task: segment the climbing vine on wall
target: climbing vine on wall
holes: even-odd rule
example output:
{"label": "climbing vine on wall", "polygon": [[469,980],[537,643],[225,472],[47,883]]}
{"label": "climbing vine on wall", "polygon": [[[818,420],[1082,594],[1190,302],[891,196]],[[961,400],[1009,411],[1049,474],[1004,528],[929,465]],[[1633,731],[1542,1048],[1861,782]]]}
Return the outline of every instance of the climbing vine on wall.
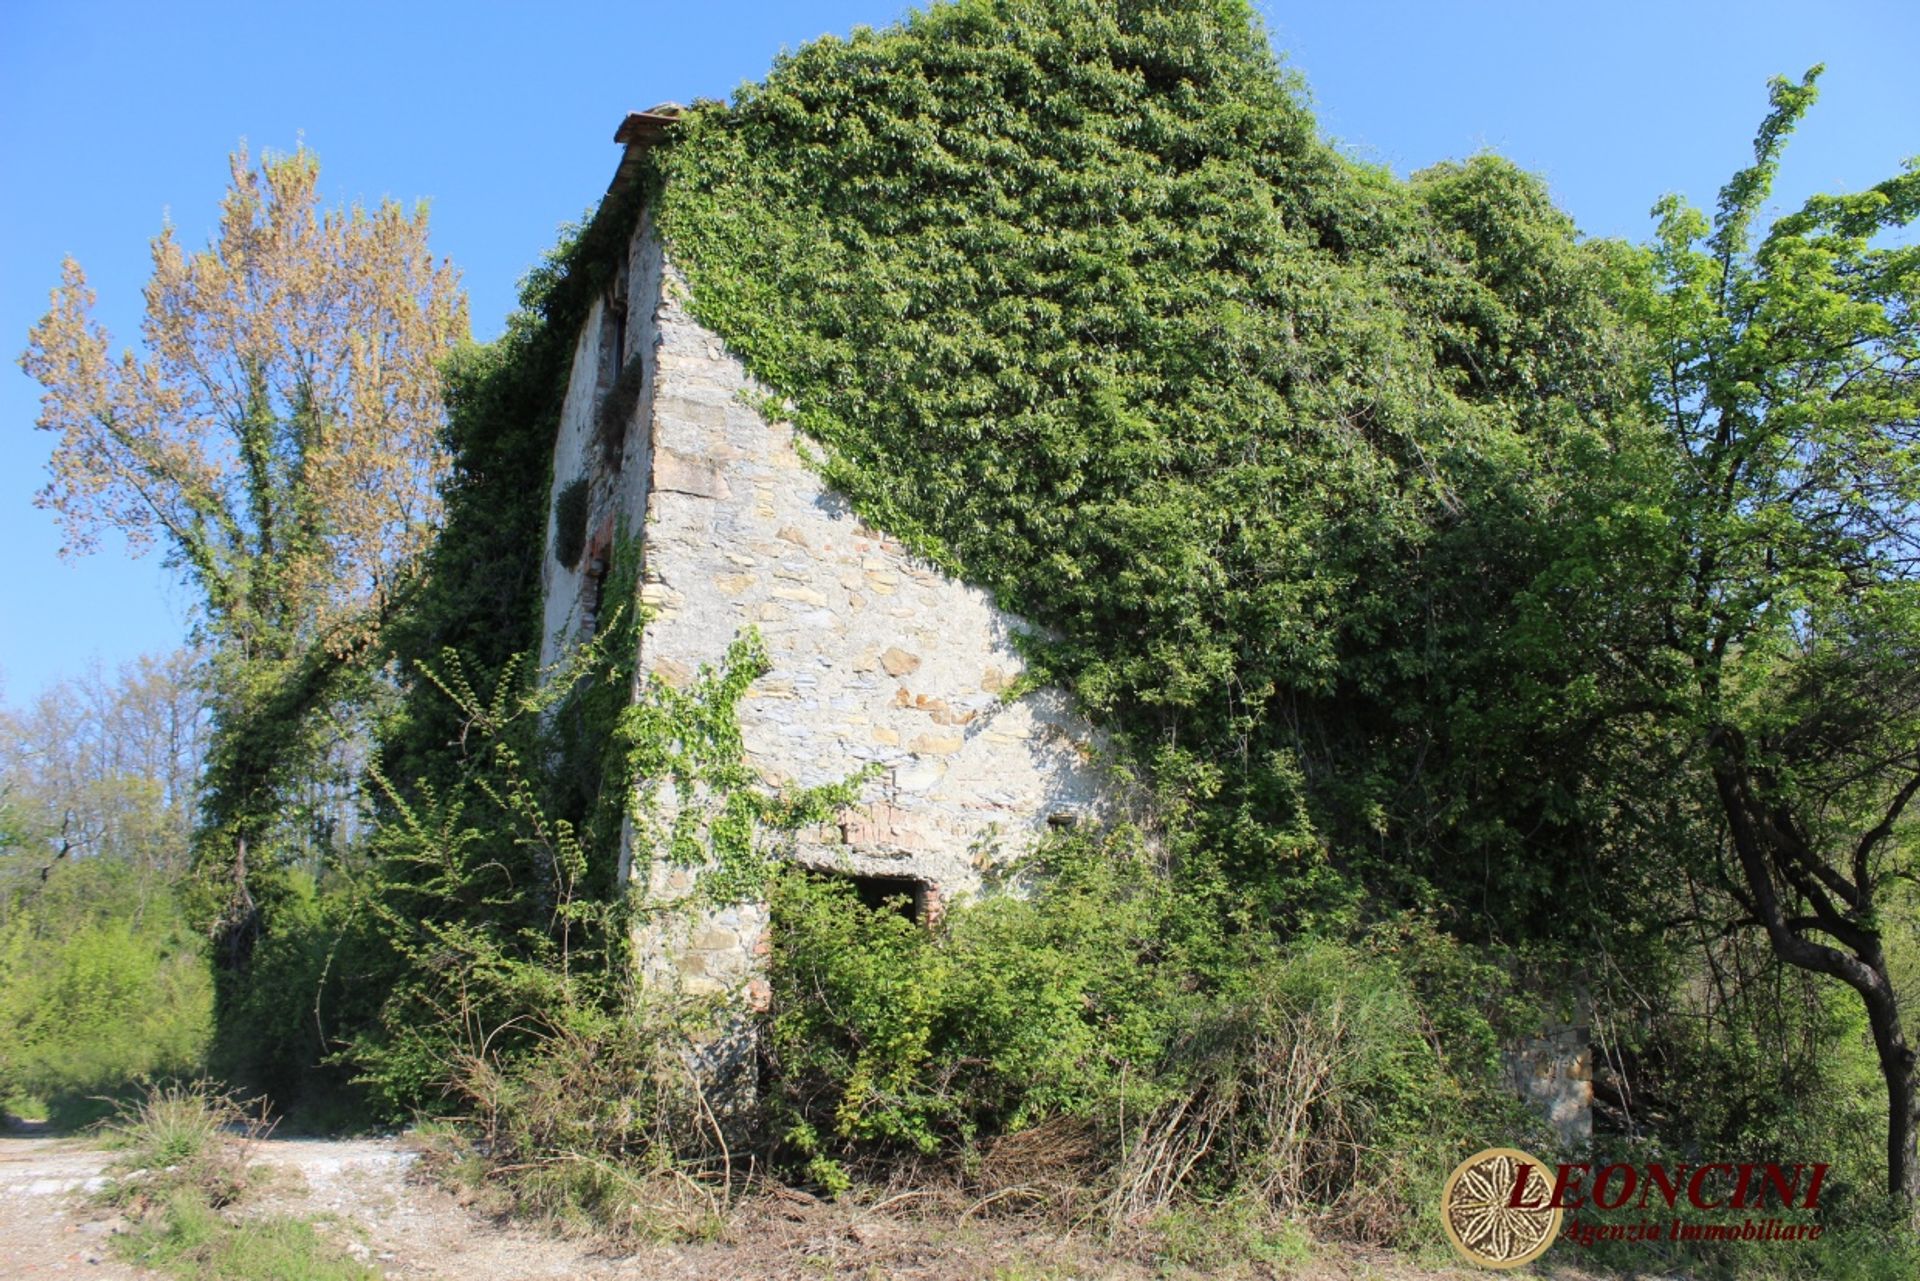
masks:
{"label": "climbing vine on wall", "polygon": [[420,677],[420,664],[436,662],[445,651],[456,651],[481,672],[493,673],[540,647],[540,562],[545,553],[552,452],[575,342],[594,302],[614,279],[642,195],[637,187],[611,195],[592,218],[569,232],[522,281],[520,305],[498,340],[463,347],[447,369],[451,472],[444,494],[445,525],[429,552],[423,586],[389,634],[406,697],[401,713],[381,729],[381,756],[386,775],[405,789],[421,778],[446,783],[457,771],[457,756],[445,750],[457,730],[457,714],[441,693]]}
{"label": "climbing vine on wall", "polygon": [[616,740],[628,777],[638,783],[631,812],[637,852],[657,851],[673,866],[703,870],[697,889],[709,902],[728,903],[761,896],[772,865],[770,841],[829,819],[856,800],[867,771],[835,784],[770,791],[746,762],[737,709],[753,681],[772,670],[757,628],[736,636],[719,668],[705,667],[682,689],[651,675],[633,705],[620,715]]}
{"label": "climbing vine on wall", "polygon": [[695,872],[696,902],[732,902],[759,895],[784,835],[827,818],[855,799],[864,774],[832,786],[770,790],[747,765],[736,711],[752,683],[769,670],[765,648],[755,630],[736,638],[719,668],[703,668],[681,689],[652,676],[635,687],[634,666],[646,617],[638,602],[640,543],[623,536],[611,548],[600,627],[544,671],[518,657],[490,677],[455,650],[419,665],[417,677],[446,703],[458,725],[451,752],[460,765],[451,781],[401,787],[374,771],[389,814],[376,839],[377,863],[368,896],[369,917],[391,960],[377,1025],[357,1035],[352,1058],[388,1105],[401,1108],[433,1097],[477,1055],[512,1055],[537,1046],[557,1011],[620,1013],[633,1006],[631,929],[648,906],[644,872],[637,882],[621,878],[623,827],[630,822],[631,856],[643,868],[657,857]]}

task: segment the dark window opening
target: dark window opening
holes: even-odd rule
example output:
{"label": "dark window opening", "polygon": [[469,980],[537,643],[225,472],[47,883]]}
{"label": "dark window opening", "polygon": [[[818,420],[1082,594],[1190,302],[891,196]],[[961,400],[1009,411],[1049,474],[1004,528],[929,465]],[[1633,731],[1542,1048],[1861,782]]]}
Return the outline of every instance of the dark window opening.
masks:
{"label": "dark window opening", "polygon": [[1079,815],[1069,811],[1062,811],[1050,814],[1046,821],[1048,828],[1055,830],[1071,830],[1077,827],[1080,821]]}
{"label": "dark window opening", "polygon": [[916,878],[860,875],[823,872],[817,874],[850,883],[862,905],[872,911],[892,910],[915,922],[924,922],[927,918],[929,883]]}
{"label": "dark window opening", "polygon": [[599,631],[599,615],[607,603],[607,551],[598,548],[588,561],[588,576],[581,599],[586,603],[586,633],[590,639]]}
{"label": "dark window opening", "polygon": [[608,517],[588,544],[583,570],[580,601],[584,634],[587,638],[595,635],[605,602],[606,584],[611,566],[614,528],[612,517]]}
{"label": "dark window opening", "polygon": [[607,317],[600,334],[599,375],[603,392],[617,377],[626,362],[629,306],[627,268],[623,261],[612,280],[608,283],[604,297]]}
{"label": "dark window opening", "polygon": [[590,637],[596,634],[598,621],[603,607],[608,565],[604,554],[596,554],[590,560],[586,570],[584,625],[585,634]]}
{"label": "dark window opening", "polygon": [[600,328],[595,432],[604,465],[617,472],[622,466],[627,422],[639,399],[644,361],[628,359],[629,312],[626,273],[623,267],[606,294],[606,313]]}

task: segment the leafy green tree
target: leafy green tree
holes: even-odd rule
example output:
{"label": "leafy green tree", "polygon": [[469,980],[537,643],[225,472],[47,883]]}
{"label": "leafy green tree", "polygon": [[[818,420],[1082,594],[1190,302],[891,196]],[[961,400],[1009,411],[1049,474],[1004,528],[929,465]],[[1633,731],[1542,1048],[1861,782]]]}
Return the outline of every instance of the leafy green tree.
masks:
{"label": "leafy green tree", "polygon": [[186,868],[208,735],[204,664],[193,650],[133,659],[111,676],[99,668],[50,686],[24,708],[0,710],[0,773],[24,831],[52,857],[109,857],[170,878]]}
{"label": "leafy green tree", "polygon": [[[1667,434],[1668,486],[1609,514],[1610,568],[1584,588],[1607,603],[1579,605],[1593,672],[1603,673],[1616,712],[1632,712],[1644,741],[1677,744],[1672,790],[1703,801],[1715,859],[1703,871],[1737,907],[1735,926],[1759,930],[1781,962],[1842,982],[1863,1002],[1888,1100],[1886,1164],[1890,1192],[1910,1203],[1920,1200],[1915,1050],[1904,1027],[1887,945],[1896,883],[1920,870],[1907,811],[1920,788],[1920,284],[1920,245],[1881,241],[1920,216],[1920,172],[1913,168],[1858,194],[1815,196],[1755,239],[1754,225],[1770,193],[1783,144],[1814,98],[1817,66],[1798,83],[1776,79],[1751,164],[1723,187],[1712,219],[1673,197],[1656,207],[1660,227],[1633,305],[1651,337],[1651,403]],[[1577,595],[1583,581],[1567,577],[1559,589]]]}

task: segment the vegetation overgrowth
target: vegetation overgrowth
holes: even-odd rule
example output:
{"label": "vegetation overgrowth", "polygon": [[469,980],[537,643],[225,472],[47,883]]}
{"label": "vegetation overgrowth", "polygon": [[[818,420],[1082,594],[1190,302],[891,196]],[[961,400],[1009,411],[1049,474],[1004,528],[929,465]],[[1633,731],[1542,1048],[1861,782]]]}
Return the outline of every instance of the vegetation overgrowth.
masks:
{"label": "vegetation overgrowth", "polygon": [[142,1078],[194,1074],[204,1066],[213,1030],[213,984],[184,878],[202,743],[194,656],[184,653],[140,660],[111,675],[100,672],[52,686],[28,709],[0,711],[0,1109],[67,1128],[103,1115]]}
{"label": "vegetation overgrowth", "polygon": [[1355,1238],[1393,1241],[1432,1207],[1452,1154],[1476,1132],[1549,1137],[1499,1086],[1493,1048],[1515,1032],[1506,976],[1415,917],[1384,920],[1359,940],[1306,939],[1284,947],[1262,932],[1225,935],[1205,908],[1159,873],[1139,844],[1078,834],[1052,838],[1021,871],[1034,889],[956,908],[931,931],[895,911],[862,907],[844,882],[789,873],[773,898],[782,936],[775,955],[767,1043],[773,1081],[768,1124],[815,1181],[842,1190],[909,1154],[959,1162],[982,1195],[1064,1202],[1116,1225],[1140,1222],[1184,1203],[1242,1197]]}
{"label": "vegetation overgrowth", "polygon": [[[1852,197],[1819,197],[1760,236],[1753,227],[1817,74],[1776,84],[1751,167],[1733,176],[1711,218],[1668,200],[1652,250],[1582,240],[1536,180],[1489,156],[1398,179],[1344,159],[1325,143],[1243,4],[942,4],[894,29],[808,45],[727,104],[695,107],[659,158],[658,225],[691,283],[693,303],[823,452],[822,471],[868,517],[1045,626],[1029,644],[1036,669],[1121,733],[1158,799],[1174,883],[1222,932],[1353,938],[1393,912],[1431,909],[1449,934],[1535,974],[1597,983],[1620,1055],[1610,1079],[1629,1134],[1662,1128],[1630,1114],[1659,1083],[1631,1073],[1627,1055],[1675,1033],[1645,1010],[1648,986],[1712,977],[1706,1057],[1749,1044],[1756,1024],[1717,954],[1744,928],[1767,945],[1742,957],[1763,984],[1788,965],[1841,981],[1801,988],[1792,1019],[1756,1021],[1818,1042],[1825,1075],[1884,1077],[1884,1191],[1915,1205],[1916,1070],[1894,981],[1913,933],[1886,915],[1914,861],[1904,813],[1920,782],[1912,722],[1914,448],[1915,249],[1873,245],[1920,210],[1920,179],[1910,173]],[[1737,1125],[1691,1137],[1727,1147],[1773,1142]],[[1808,1083],[1774,1071],[1759,1092],[1800,1103]]]}
{"label": "vegetation overgrowth", "polygon": [[[1431,1242],[1440,1177],[1460,1155],[1497,1142],[1553,1154],[1558,1140],[1508,1095],[1500,1047],[1553,1017],[1593,1022],[1598,1155],[1831,1163],[1820,1249],[1666,1260],[1746,1274],[1889,1277],[1911,1267],[1911,998],[1920,981],[1908,802],[1920,787],[1920,612],[1912,608],[1917,250],[1871,247],[1920,208],[1913,175],[1751,230],[1813,81],[1779,82],[1755,155],[1710,218],[1668,201],[1652,247],[1584,240],[1535,178],[1490,155],[1398,178],[1330,146],[1242,0],[964,0],[792,52],[728,103],[697,103],[598,213],[530,278],[504,338],[448,366],[446,524],[382,644],[400,684],[378,723],[368,826],[350,851],[291,875],[224,1016],[258,1032],[235,1072],[284,1099],[352,1098],[380,1117],[452,1111],[470,1124],[448,1158],[511,1209],[621,1234],[711,1233],[743,1179],[766,1170],[840,1196],[914,1180],[963,1188],[974,1205],[1164,1225],[1169,1252],[1200,1222],[1283,1259],[1299,1242],[1274,1216],[1368,1241]],[[541,556],[581,557],[586,491],[543,484],[577,331],[609,283],[643,202],[690,286],[694,313],[739,354],[862,517],[1042,626],[1024,639],[1034,678],[1070,689],[1154,803],[1148,828],[1057,833],[1009,871],[1007,888],[922,924],[782,862],[786,834],[831,812],[853,785],[780,795],[743,768],[732,708],[767,664],[751,635],[685,688],[633,683],[640,613],[635,547],[615,547],[599,632],[553,671],[537,672]],[[629,938],[661,905],[621,874],[631,856],[708,869],[702,894],[771,899],[767,1007],[667,997],[636,974]],[[764,1055],[758,1101],[744,1113],[702,1084],[715,1026],[750,1020]]]}
{"label": "vegetation overgrowth", "polygon": [[1525,588],[1552,562],[1574,491],[1609,483],[1633,393],[1630,333],[1608,301],[1613,247],[1580,241],[1537,180],[1490,156],[1426,171],[1407,183],[1344,158],[1327,142],[1243,5],[941,4],[896,29],[806,45],[726,106],[695,108],[660,159],[659,227],[690,282],[694,306],[825,449],[824,473],[867,517],[1046,626],[1035,669],[1129,737],[1188,856],[1219,864],[1266,923],[1338,929],[1360,923],[1362,897],[1443,898],[1479,928],[1544,934],[1548,917],[1586,915],[1599,876],[1566,856],[1578,838],[1583,790],[1539,746],[1558,676],[1551,645],[1522,618]]}

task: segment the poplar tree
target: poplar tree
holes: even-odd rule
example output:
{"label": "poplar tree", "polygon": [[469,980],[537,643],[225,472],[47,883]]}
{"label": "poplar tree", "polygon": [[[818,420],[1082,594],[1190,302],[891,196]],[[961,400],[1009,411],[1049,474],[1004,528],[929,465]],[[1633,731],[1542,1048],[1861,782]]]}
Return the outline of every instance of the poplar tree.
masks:
{"label": "poplar tree", "polygon": [[250,876],[272,863],[271,840],[283,801],[330,732],[328,723],[355,680],[364,680],[383,628],[404,604],[440,515],[439,486],[447,470],[440,364],[468,335],[467,304],[454,268],[430,254],[425,206],[323,209],[317,196],[318,162],[310,151],[265,156],[256,168],[244,147],[230,157],[231,180],[210,245],[188,253],[169,226],[153,241],[140,350],[111,355],[109,335],[91,316],[95,297],[80,266],[70,259],[19,363],[44,388],[37,426],[57,437],[39,504],[57,514],[67,552],[91,552],[108,531],[118,531],[136,556],[157,545],[197,595],[195,629],[211,650],[214,721],[195,862],[210,880],[225,880],[214,934],[223,970],[243,971],[262,920]]}

